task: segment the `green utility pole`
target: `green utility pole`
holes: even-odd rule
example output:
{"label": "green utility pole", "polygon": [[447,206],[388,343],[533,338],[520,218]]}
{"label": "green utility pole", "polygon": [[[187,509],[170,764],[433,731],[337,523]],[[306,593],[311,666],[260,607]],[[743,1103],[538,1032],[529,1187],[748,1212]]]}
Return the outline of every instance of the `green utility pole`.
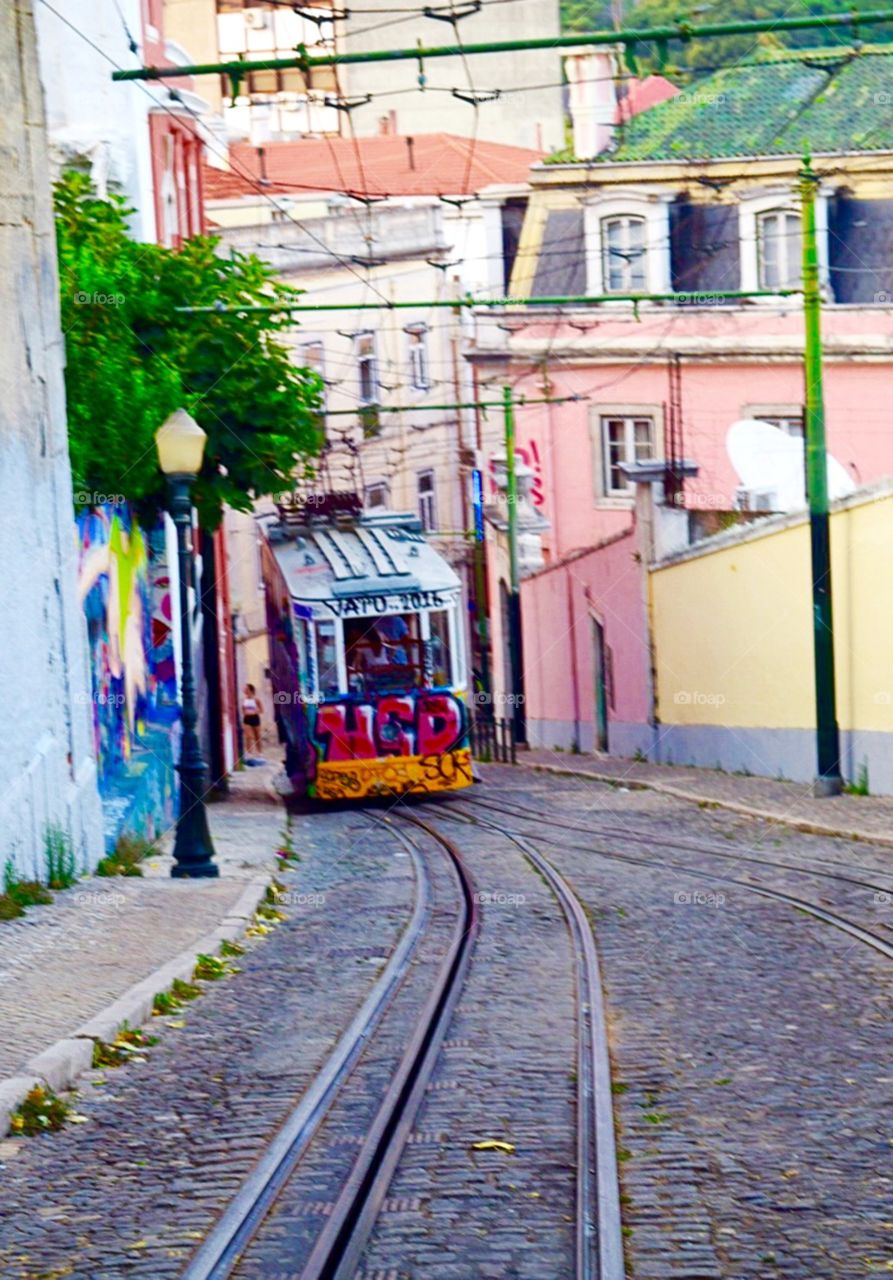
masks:
{"label": "green utility pole", "polygon": [[544,49],[571,49],[583,46],[623,46],[630,69],[635,68],[635,46],[654,43],[662,56],[669,42],[689,42],[695,39],[815,29],[853,28],[855,41],[860,28],[893,20],[893,8],[850,12],[832,14],[698,24],[680,21],[653,27],[600,30],[559,36],[440,46],[405,48],[310,56],[302,45],[289,57],[174,66],[146,67],[112,72],[112,79],[117,81],[166,79],[224,73],[237,85],[245,75],[258,71],[296,69],[311,73],[316,68],[344,65],[415,61],[421,73],[426,60],[503,52],[521,52]]}
{"label": "green utility pole", "polygon": [[515,406],[512,388],[507,384],[503,391],[505,445],[506,459],[506,499],[508,510],[508,529],[510,576],[508,620],[512,714],[516,743],[527,744],[524,688],[523,643],[518,542],[518,497],[515,450]]}
{"label": "green utility pole", "polygon": [[810,157],[806,155],[800,177],[802,237],[803,302],[805,337],[804,373],[805,379],[806,481],[810,517],[817,755],[818,773],[814,789],[817,796],[840,795],[842,786],[836,700],[827,464],[823,391],[820,281],[816,226],[815,192],[819,180],[812,167]]}

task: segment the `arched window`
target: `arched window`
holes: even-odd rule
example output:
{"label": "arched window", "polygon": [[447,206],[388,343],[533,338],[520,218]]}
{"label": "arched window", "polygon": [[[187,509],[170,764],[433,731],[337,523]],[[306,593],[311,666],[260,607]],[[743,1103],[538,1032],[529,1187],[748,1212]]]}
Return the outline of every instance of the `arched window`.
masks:
{"label": "arched window", "polygon": [[757,219],[758,278],[760,289],[795,288],[801,281],[801,226],[799,214],[791,210],[777,209],[762,213]]}
{"label": "arched window", "polygon": [[603,219],[601,225],[602,263],[602,277],[604,292],[609,293],[643,292],[647,290],[647,273],[646,220],[640,216],[621,215]]}

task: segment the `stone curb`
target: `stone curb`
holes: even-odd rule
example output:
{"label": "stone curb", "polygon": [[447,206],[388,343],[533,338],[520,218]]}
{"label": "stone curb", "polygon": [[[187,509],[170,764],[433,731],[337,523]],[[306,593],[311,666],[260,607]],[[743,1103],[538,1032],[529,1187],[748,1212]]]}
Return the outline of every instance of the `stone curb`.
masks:
{"label": "stone curb", "polygon": [[800,818],[736,801],[719,798],[657,781],[619,777],[587,770],[574,770],[539,763],[518,761],[524,768],[575,778],[587,777],[601,783],[633,790],[650,790],[686,801],[723,809],[745,816],[756,818],[779,825],[785,825],[805,833],[874,844],[886,848],[893,848],[893,837],[864,831],[859,829],[831,825]]}
{"label": "stone curb", "polygon": [[187,981],[191,978],[197,955],[215,953],[223,941],[233,941],[243,934],[257,907],[263,899],[274,873],[268,872],[252,878],[238,899],[217,928],[134,985],[104,1010],[90,1019],[69,1036],[58,1041],[26,1063],[21,1074],[0,1080],[0,1141],[8,1135],[10,1117],[34,1086],[43,1085],[56,1092],[69,1088],[92,1063],[94,1042],[99,1041],[110,1042],[125,1022],[132,1028],[139,1027],[150,1018],[155,995],[169,988],[176,979]]}

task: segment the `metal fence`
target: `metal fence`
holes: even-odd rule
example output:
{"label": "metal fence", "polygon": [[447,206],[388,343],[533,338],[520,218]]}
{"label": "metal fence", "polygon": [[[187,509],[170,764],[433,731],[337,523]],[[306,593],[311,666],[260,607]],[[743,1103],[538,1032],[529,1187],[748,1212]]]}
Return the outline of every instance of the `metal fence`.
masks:
{"label": "metal fence", "polygon": [[480,714],[472,716],[470,735],[472,753],[475,759],[483,763],[516,763],[516,745],[514,721],[510,719],[500,719]]}

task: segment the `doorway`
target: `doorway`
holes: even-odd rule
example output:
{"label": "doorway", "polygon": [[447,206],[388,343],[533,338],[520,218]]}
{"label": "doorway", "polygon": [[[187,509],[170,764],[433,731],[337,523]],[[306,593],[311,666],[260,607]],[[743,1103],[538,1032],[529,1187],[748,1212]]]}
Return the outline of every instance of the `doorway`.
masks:
{"label": "doorway", "polygon": [[596,752],[607,752],[608,744],[609,662],[604,627],[597,619],[592,617],[595,696],[594,740],[593,747]]}

